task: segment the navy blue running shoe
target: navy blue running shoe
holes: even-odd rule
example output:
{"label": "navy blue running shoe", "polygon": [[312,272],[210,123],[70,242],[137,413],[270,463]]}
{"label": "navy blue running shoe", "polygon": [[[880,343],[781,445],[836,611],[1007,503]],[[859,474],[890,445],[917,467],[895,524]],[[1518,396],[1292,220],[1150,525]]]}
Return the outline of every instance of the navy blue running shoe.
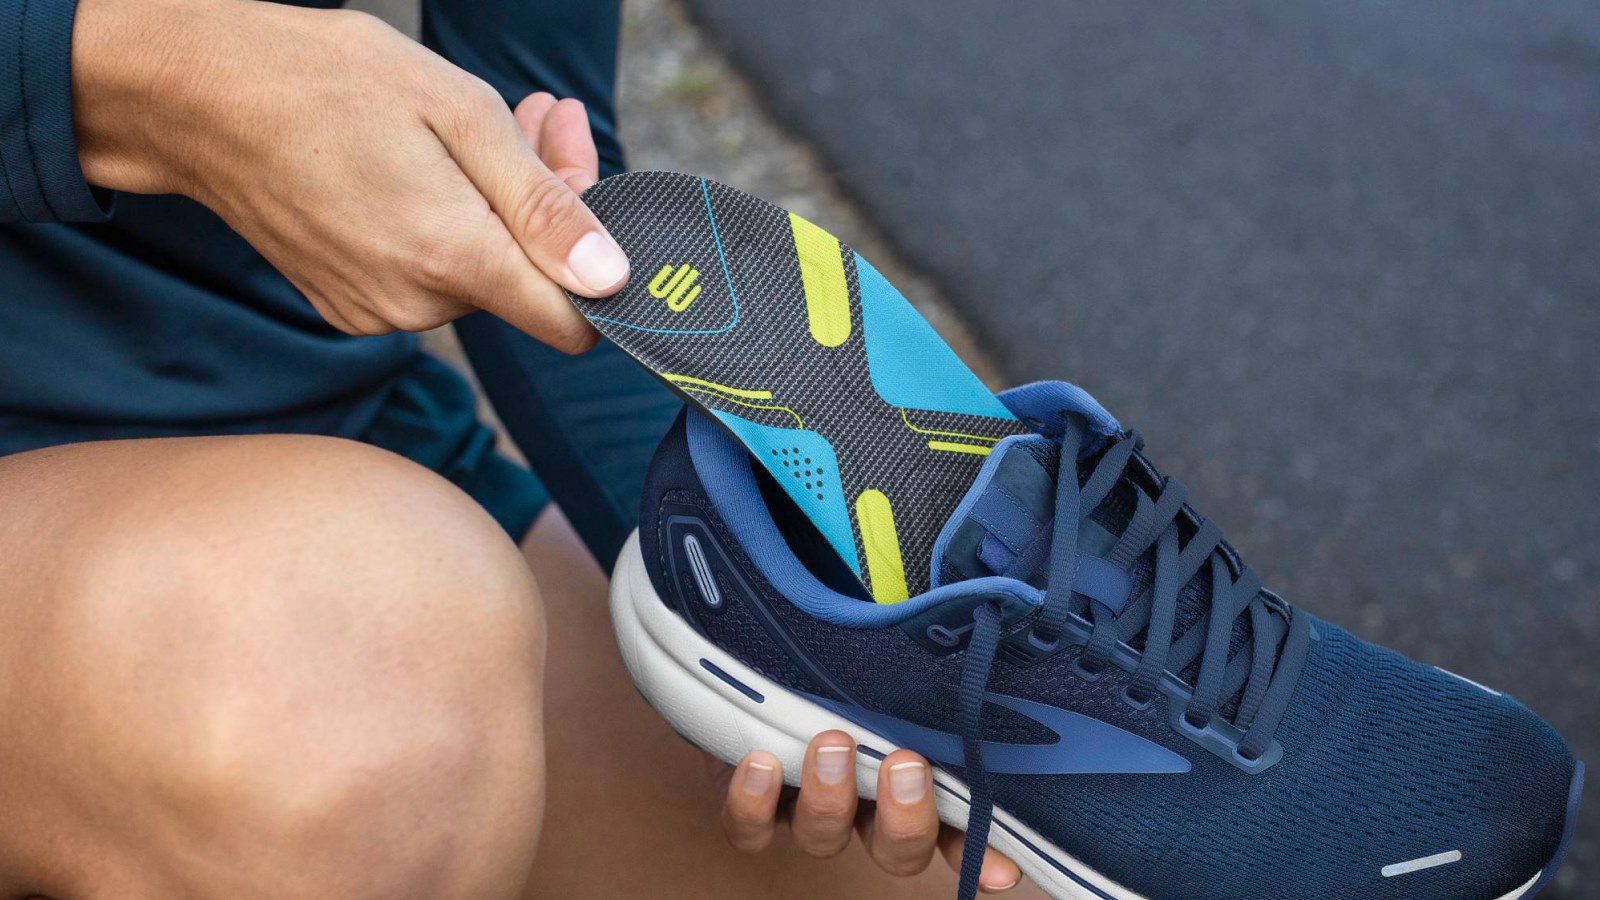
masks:
{"label": "navy blue running shoe", "polygon": [[870,799],[884,755],[905,746],[933,761],[941,818],[968,831],[960,893],[973,897],[985,842],[1005,853],[1053,897],[1080,900],[1523,900],[1551,881],[1571,836],[1584,770],[1546,723],[1506,695],[1354,638],[1276,596],[1143,453],[1142,442],[1078,387],[1049,382],[992,395],[869,263],[813,224],[719,184],[664,172],[609,178],[584,194],[642,275],[608,301],[575,300],[604,333],[692,404],[661,445],[647,480],[638,533],[623,550],[612,583],[612,614],[624,662],[645,697],[687,739],[730,763],[759,748],[776,753],[793,778],[812,735],[837,727],[858,740],[858,788]]}
{"label": "navy blue running shoe", "polygon": [[[1584,770],[1550,727],[1513,698],[1358,639],[1267,592],[1210,523],[1184,505],[1182,485],[1158,473],[1139,450],[1139,441],[1065,385],[1045,385],[999,395],[1025,420],[1045,421],[1040,433],[1000,441],[942,535],[938,584],[896,605],[873,603],[830,545],[740,444],[704,416],[688,411],[665,438],[649,474],[639,532],[625,546],[612,581],[612,614],[622,657],[644,697],[688,740],[730,764],[757,748],[775,752],[787,776],[797,772],[810,737],[836,727],[857,738],[859,790],[872,798],[880,759],[900,746],[915,749],[933,761],[941,819],[968,830],[968,861],[986,839],[1054,898],[1186,900],[1516,900],[1531,897],[1552,879],[1571,837]],[[1071,413],[1047,415],[1030,402],[1048,396]],[[966,866],[964,895],[976,890],[977,867]]]}

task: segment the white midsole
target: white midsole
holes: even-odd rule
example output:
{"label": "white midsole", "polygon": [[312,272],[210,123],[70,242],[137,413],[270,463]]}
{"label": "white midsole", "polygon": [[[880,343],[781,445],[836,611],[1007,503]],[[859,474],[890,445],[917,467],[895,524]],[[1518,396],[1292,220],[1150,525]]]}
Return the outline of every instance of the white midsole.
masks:
{"label": "white midsole", "polygon": [[[888,753],[898,746],[848,719],[798,696],[707,641],[662,602],[650,582],[635,531],[624,546],[613,575],[610,597],[613,625],[624,664],[646,700],[686,739],[731,765],[755,749],[771,752],[781,761],[786,782],[797,785],[805,751],[813,735],[835,728],[862,738],[871,734],[871,745]],[[1109,880],[1067,854],[1002,809],[996,808],[989,844],[1015,861],[1026,876],[1056,900],[1145,900],[1141,896]],[[936,790],[936,804],[942,821],[964,828],[969,810],[966,784],[937,768],[933,778],[949,790]],[[860,797],[875,799],[880,760],[864,753],[857,753],[857,784]],[[758,703],[700,664],[703,658],[764,697]],[[1527,883],[1497,900],[1520,900],[1539,878],[1538,872]]]}

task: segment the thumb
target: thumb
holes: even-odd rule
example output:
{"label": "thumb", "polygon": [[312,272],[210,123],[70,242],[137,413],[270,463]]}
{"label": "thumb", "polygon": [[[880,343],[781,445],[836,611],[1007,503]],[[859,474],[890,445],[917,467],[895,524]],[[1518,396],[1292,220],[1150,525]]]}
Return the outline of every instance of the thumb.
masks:
{"label": "thumb", "polygon": [[630,265],[623,251],[571,188],[544,165],[523,137],[515,119],[497,95],[484,84],[486,95],[458,105],[460,109],[428,122],[454,160],[493,209],[531,262],[552,280],[576,294],[591,297],[609,296],[626,282]]}

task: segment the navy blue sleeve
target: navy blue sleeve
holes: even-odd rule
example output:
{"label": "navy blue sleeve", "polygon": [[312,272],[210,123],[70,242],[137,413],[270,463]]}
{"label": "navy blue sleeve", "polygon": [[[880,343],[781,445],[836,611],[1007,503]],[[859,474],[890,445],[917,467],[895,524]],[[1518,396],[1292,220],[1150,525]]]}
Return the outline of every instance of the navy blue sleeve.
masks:
{"label": "navy blue sleeve", "polygon": [[[607,571],[636,522],[645,474],[652,452],[682,406],[675,397],[613,345],[605,342],[585,356],[569,357],[547,347],[488,313],[477,313],[457,321],[455,329],[491,401],[509,433],[597,560]],[[620,26],[620,0],[425,0],[423,7],[423,41],[457,65],[489,81],[511,105],[539,90],[584,101],[596,143],[603,177],[623,170],[623,154],[617,135],[614,87]]]}
{"label": "navy blue sleeve", "polygon": [[110,217],[111,193],[92,189],[85,180],[78,157],[72,113],[71,80],[71,42],[77,0],[0,0],[0,175],[6,190],[0,192],[0,222],[100,222]]}

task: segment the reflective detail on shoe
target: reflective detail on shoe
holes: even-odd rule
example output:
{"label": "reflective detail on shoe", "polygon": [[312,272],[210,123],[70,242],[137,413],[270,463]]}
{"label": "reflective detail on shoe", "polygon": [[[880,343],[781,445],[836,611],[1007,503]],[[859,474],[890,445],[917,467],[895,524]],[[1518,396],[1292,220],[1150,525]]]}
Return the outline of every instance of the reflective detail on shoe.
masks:
{"label": "reflective detail on shoe", "polygon": [[810,335],[818,344],[831,348],[841,346],[849,337],[852,329],[849,291],[840,242],[834,237],[800,216],[790,213],[789,220],[793,234],[805,297]]}
{"label": "reflective detail on shoe", "polygon": [[711,572],[703,550],[697,537],[693,535],[684,535],[683,544],[690,569],[704,604],[714,609],[720,608],[723,603],[722,595]]}
{"label": "reflective detail on shoe", "polygon": [[[720,576],[718,583],[724,594],[724,609],[740,604],[755,616],[760,627],[794,664],[803,676],[833,696],[859,702],[837,680],[807,655],[742,569],[736,565],[714,531],[698,512],[683,509],[665,516],[664,527],[669,538],[662,545],[671,548],[684,547],[678,535],[694,534],[705,554],[709,569]],[[686,553],[673,551],[666,554],[670,589],[677,601],[673,606],[693,628],[704,629],[704,620],[686,600],[685,568],[688,564]],[[852,606],[880,610],[877,604],[853,600]]]}
{"label": "reflective detail on shoe", "polygon": [[1385,866],[1380,870],[1383,877],[1389,878],[1446,865],[1460,861],[1463,855],[1457,849]]}
{"label": "reflective detail on shoe", "polygon": [[888,497],[879,490],[869,489],[860,493],[855,502],[855,513],[865,549],[870,586],[875,601],[879,603],[896,603],[909,598],[904,566],[892,508]]}
{"label": "reflective detail on shoe", "polygon": [[1435,666],[1438,671],[1455,679],[1479,689],[1495,697],[1499,697],[1503,696],[1502,692],[1497,691],[1484,685],[1441,667]]}

